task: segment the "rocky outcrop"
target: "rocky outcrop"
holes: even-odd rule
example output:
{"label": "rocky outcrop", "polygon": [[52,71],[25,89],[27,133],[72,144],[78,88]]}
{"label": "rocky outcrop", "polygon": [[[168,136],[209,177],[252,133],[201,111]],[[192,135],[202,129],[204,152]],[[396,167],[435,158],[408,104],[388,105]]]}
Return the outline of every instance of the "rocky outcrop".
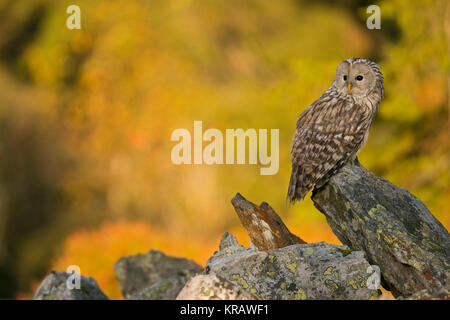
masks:
{"label": "rocky outcrop", "polygon": [[378,288],[369,289],[373,272],[368,272],[370,266],[363,251],[351,251],[348,247],[328,244],[324,242],[308,244],[297,244],[278,249],[265,251],[239,245],[236,239],[232,234],[225,233],[220,244],[220,251],[217,252],[207,261],[205,273],[213,273],[223,278],[260,299],[290,299],[294,300],[315,299],[369,299],[378,297],[380,292]]}
{"label": "rocky outcrop", "polygon": [[75,275],[80,277],[79,288],[77,288],[77,282],[72,280],[74,275],[63,271],[58,272],[52,272],[46,276],[37,289],[33,298],[33,300],[107,300],[108,298],[100,289],[97,284],[96,280],[90,277],[86,277],[81,275]]}
{"label": "rocky outcrop", "polygon": [[450,237],[448,231],[435,218],[421,201],[402,188],[395,186],[388,181],[375,176],[357,163],[346,165],[321,189],[315,191],[312,198],[316,207],[325,215],[328,223],[341,242],[354,250],[361,250],[365,252],[370,263],[379,266],[384,281],[383,285],[397,296],[408,296],[424,289],[431,292],[445,288],[449,289],[450,261]]}
{"label": "rocky outcrop", "polygon": [[121,288],[122,293],[125,298],[136,299],[143,299],[147,298],[156,299],[175,299],[178,293],[182,288],[187,280],[193,275],[202,271],[202,267],[192,261],[187,259],[168,256],[161,252],[156,250],[152,250],[146,254],[139,254],[134,256],[121,258],[114,266],[114,271]]}
{"label": "rocky outcrop", "polygon": [[[376,299],[380,294],[380,283],[400,299],[450,299],[450,238],[448,232],[433,216],[423,203],[405,190],[371,174],[359,164],[347,164],[323,187],[313,192],[312,199],[315,205],[325,216],[331,228],[344,245],[336,245],[323,242],[306,244],[298,235],[292,234],[273,209],[266,203],[257,206],[238,194],[232,199],[232,204],[251,240],[249,247],[242,246],[232,234],[224,233],[218,249],[207,262],[204,270],[194,262],[186,259],[167,256],[160,251],[152,250],[148,253],[122,258],[116,263],[114,270],[125,298],[142,300],[185,299],[236,299],[243,300],[266,299],[300,300],[315,299]],[[94,279],[81,276],[80,289],[70,289],[68,285],[69,274],[65,272],[53,272],[46,277],[37,290],[34,299],[108,299],[98,287]]]}

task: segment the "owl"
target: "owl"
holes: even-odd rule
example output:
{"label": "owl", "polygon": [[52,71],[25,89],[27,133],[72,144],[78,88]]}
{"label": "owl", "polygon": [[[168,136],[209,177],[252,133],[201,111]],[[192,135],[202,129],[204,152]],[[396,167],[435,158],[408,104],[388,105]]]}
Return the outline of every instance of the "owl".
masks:
{"label": "owl", "polygon": [[383,76],[378,65],[371,61],[360,58],[350,58],[341,62],[337,68],[332,86],[317,100],[313,103],[300,115],[298,119],[291,152],[292,158],[292,169],[287,198],[292,203],[302,200],[311,188],[321,188],[344,164],[355,160],[357,154],[364,145],[368,137],[369,130],[384,94]]}

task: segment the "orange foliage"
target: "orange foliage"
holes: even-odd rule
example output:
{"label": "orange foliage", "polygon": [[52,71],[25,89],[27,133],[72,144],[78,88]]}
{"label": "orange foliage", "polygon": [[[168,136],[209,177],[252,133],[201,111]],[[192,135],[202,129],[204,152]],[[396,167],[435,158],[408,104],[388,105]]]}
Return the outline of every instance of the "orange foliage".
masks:
{"label": "orange foliage", "polygon": [[428,111],[434,111],[440,107],[445,103],[446,95],[446,90],[444,81],[437,76],[432,76],[427,79],[423,80],[416,84],[416,89],[414,90],[415,96],[418,102],[422,107]]}

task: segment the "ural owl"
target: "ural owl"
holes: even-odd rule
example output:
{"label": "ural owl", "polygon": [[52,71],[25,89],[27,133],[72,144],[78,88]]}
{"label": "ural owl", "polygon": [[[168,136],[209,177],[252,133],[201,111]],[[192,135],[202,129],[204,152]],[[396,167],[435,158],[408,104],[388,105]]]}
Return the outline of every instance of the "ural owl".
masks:
{"label": "ural owl", "polygon": [[373,62],[359,58],[349,58],[338,65],[332,86],[317,100],[310,105],[299,117],[291,151],[292,157],[292,170],[288,193],[288,201],[293,202],[302,200],[311,188],[320,188],[346,163],[354,160],[366,141],[370,127],[384,95],[383,76],[378,65]]}

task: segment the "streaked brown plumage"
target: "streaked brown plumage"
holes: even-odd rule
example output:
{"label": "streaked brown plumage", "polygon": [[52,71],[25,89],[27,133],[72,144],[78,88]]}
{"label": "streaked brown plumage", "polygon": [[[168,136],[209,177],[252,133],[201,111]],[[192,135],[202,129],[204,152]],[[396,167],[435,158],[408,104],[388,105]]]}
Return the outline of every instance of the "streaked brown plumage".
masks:
{"label": "streaked brown plumage", "polygon": [[311,188],[321,188],[346,162],[353,161],[367,139],[369,130],[384,94],[383,77],[379,67],[373,62],[359,58],[349,58],[338,65],[334,81],[331,87],[317,100],[308,107],[299,117],[291,151],[292,157],[292,170],[288,193],[288,201],[293,202],[302,200]]}

